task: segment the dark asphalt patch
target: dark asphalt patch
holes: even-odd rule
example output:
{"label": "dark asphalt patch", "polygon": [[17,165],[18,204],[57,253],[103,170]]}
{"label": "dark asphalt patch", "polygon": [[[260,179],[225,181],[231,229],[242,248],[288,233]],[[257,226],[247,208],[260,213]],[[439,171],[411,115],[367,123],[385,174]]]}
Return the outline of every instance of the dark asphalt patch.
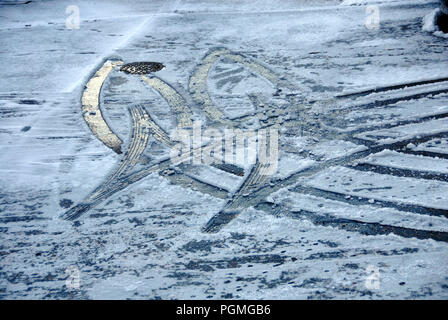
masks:
{"label": "dark asphalt patch", "polygon": [[156,62],[132,62],[134,63],[123,64],[125,65],[121,66],[120,71],[122,71],[126,73],[143,75],[146,74],[159,71],[163,69],[165,67],[162,63]]}
{"label": "dark asphalt patch", "polygon": [[59,207],[65,208],[69,208],[73,205],[73,201],[72,201],[69,199],[63,198],[65,199],[60,200],[59,205],[61,206]]}

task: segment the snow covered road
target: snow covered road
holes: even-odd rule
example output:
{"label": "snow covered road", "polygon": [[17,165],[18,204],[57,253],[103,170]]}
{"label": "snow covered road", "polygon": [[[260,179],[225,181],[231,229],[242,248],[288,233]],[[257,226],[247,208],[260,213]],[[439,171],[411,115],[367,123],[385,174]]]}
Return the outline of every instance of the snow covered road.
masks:
{"label": "snow covered road", "polygon": [[[444,299],[448,298],[448,38],[422,30],[423,18],[438,6],[437,0],[341,1],[336,0],[229,2],[213,1],[137,1],[132,5],[116,1],[74,1],[34,1],[25,5],[7,5],[8,1],[0,2],[0,70],[0,297],[12,299],[173,299],[177,298],[302,299]],[[172,165],[168,158],[175,143],[170,135],[177,127],[188,128],[198,122],[205,128],[250,130],[275,129],[278,133],[278,169],[268,176],[264,165],[190,164]],[[140,61],[157,61],[167,66],[152,77],[120,72],[120,64]],[[79,25],[67,22],[79,9]]]}

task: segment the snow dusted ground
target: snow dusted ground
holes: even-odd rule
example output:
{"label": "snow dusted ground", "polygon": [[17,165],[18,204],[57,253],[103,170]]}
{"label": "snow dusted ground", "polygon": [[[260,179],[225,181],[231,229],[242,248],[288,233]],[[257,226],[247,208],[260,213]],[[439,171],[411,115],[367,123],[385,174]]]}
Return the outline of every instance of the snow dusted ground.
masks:
{"label": "snow dusted ground", "polygon": [[[9,5],[9,1],[0,2],[0,164],[0,296],[5,299],[222,299],[448,299],[448,71],[447,39],[423,27],[439,3],[425,0],[357,1],[321,0],[299,1],[203,1],[95,1],[34,1],[26,5]],[[143,106],[154,121],[169,134],[176,126],[176,117],[164,97],[135,75],[113,71],[105,81],[99,99],[104,119],[123,142],[123,154],[114,153],[93,135],[83,118],[80,103],[85,84],[107,59],[119,59],[124,62],[157,61],[167,66],[156,75],[175,90],[192,112],[192,119],[210,123],[190,84],[198,67],[207,65],[207,55],[224,49],[232,53],[214,61],[206,78],[199,77],[219,112],[237,128],[246,129],[279,125],[279,169],[273,176],[245,192],[244,182],[251,175],[251,166],[237,174],[207,165],[163,167],[153,172],[144,171],[168,156],[170,149],[152,136],[132,172],[143,176],[135,180],[121,176],[116,191],[95,204],[77,220],[62,220],[63,213],[81,203],[118,168],[133,140],[132,121],[128,107]],[[216,233],[204,233],[201,228],[233,200],[239,198],[239,214]],[[80,14],[80,29],[68,30],[66,7],[77,4]],[[379,29],[366,27],[367,5],[379,9]],[[270,70],[279,77],[278,84],[268,80]],[[79,287],[67,281],[79,275]],[[278,90],[283,81],[293,85]]]}

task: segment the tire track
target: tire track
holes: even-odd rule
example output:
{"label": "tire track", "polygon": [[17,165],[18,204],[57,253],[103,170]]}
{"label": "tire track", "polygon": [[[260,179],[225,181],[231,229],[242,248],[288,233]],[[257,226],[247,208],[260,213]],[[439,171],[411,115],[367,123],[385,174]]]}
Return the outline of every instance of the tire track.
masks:
{"label": "tire track", "polygon": [[[263,203],[268,195],[281,189],[288,186],[293,186],[295,191],[303,190],[304,194],[314,194],[318,196],[328,197],[335,200],[348,201],[344,196],[314,188],[309,188],[298,184],[300,180],[315,174],[333,166],[347,164],[365,157],[373,153],[379,152],[387,148],[392,150],[402,148],[410,143],[428,141],[441,134],[437,134],[419,138],[407,139],[388,145],[376,145],[366,150],[360,151],[350,155],[340,157],[313,165],[298,172],[283,180],[273,181],[269,184],[258,185],[257,190],[252,189],[251,197],[246,196],[243,201],[245,203],[239,207],[238,201],[240,197],[234,203],[230,202],[225,206],[226,210],[222,210],[213,216],[208,223],[204,226],[203,231],[212,233],[218,231],[224,226],[230,222],[245,208],[252,206],[256,207]],[[448,210],[443,210],[425,207],[409,205],[401,206],[394,202],[384,202],[375,201],[377,206],[390,207],[401,211],[448,217]],[[365,203],[370,205],[369,199],[365,199]],[[365,224],[366,233],[369,225]],[[245,184],[249,185],[253,178]],[[376,227],[379,231],[382,228]]]}
{"label": "tire track", "polygon": [[189,80],[189,90],[194,100],[204,111],[206,115],[211,121],[233,127],[232,122],[225,118],[224,114],[216,107],[209,93],[207,81],[210,70],[217,61],[222,58],[228,58],[243,65],[256,75],[261,76],[277,87],[284,87],[296,89],[293,85],[289,83],[284,79],[266,67],[250,58],[244,56],[240,54],[234,53],[227,49],[223,48],[217,48],[212,50],[204,57],[202,61],[197,67]]}
{"label": "tire track", "polygon": [[368,197],[360,195],[348,195],[344,193],[335,192],[335,191],[324,190],[314,186],[304,185],[300,184],[290,189],[290,191],[320,197],[324,199],[329,199],[349,204],[368,205],[383,208],[392,208],[398,211],[407,212],[424,215],[444,217],[448,218],[448,210],[442,209],[437,209],[429,207],[398,202],[387,200],[379,200],[377,199],[372,203]]}
{"label": "tire track", "polygon": [[448,174],[439,173],[424,171],[419,171],[410,169],[389,167],[384,165],[378,165],[366,163],[361,163],[357,165],[350,167],[351,169],[368,172],[373,172],[381,174],[385,174],[400,177],[406,177],[423,179],[428,180],[436,180],[444,182],[448,182]]}
{"label": "tire track", "polygon": [[432,84],[437,83],[444,82],[448,81],[448,77],[444,77],[442,78],[432,79],[419,81],[411,82],[400,84],[376,88],[355,92],[338,95],[336,97],[337,99],[346,98],[354,98],[368,95],[376,93],[380,93],[394,90],[403,89],[428,84]]}
{"label": "tire track", "polygon": [[[376,141],[368,141],[353,137],[356,133],[367,131],[392,128],[402,125],[420,123],[435,119],[446,118],[448,114],[444,113],[390,123],[353,130],[349,133],[336,133],[335,139],[351,141],[368,147],[368,149],[319,163],[296,173],[285,179],[265,184],[269,180],[268,167],[257,161],[239,188],[219,212],[213,216],[203,228],[204,232],[217,232],[239,214],[242,210],[250,205],[259,205],[263,203],[265,196],[285,186],[295,184],[295,188],[306,188],[296,184],[304,178],[336,165],[344,165],[385,149],[395,150],[404,148],[408,143],[421,143],[438,136],[445,136],[447,132],[427,135],[423,134],[418,137],[405,137],[387,144],[380,144]],[[224,48],[217,48],[209,51],[194,71],[189,80],[189,90],[195,103],[199,105],[210,121],[234,128],[233,122],[226,118],[213,102],[208,89],[207,81],[210,70],[218,60],[225,57],[243,65],[256,75],[263,77],[276,87],[296,88],[274,72],[250,58],[230,51]],[[326,100],[301,102],[297,99],[296,94],[287,94],[285,98],[289,104],[286,110],[294,116],[286,120],[288,124],[300,126],[307,134],[318,137],[325,137],[335,129],[315,122],[318,114],[328,113],[328,106],[339,102],[343,99],[359,97],[447,81],[448,78],[441,78],[366,90],[337,96]],[[134,150],[128,158],[129,167],[122,163],[115,174],[109,179],[105,189],[93,196],[88,203],[79,204],[80,210],[86,211],[106,198],[154,172],[159,172],[173,166],[168,159],[133,173],[129,169],[134,166],[137,160],[132,154],[140,152],[141,144],[134,140],[130,146],[130,150]],[[345,229],[366,234],[379,234],[394,233],[405,237],[412,233],[418,238],[431,238],[437,240],[446,241],[446,234],[439,234],[429,231],[411,229],[337,218],[328,216],[325,223],[308,213],[308,218],[317,224],[343,225]],[[183,98],[174,89],[159,78],[142,76],[142,80],[151,86],[167,101],[176,117],[179,128],[191,126],[192,115]],[[332,116],[340,115],[356,109],[366,109],[376,107],[386,107],[400,101],[417,99],[448,92],[445,88],[434,90],[430,88],[421,92],[415,92],[387,99],[375,100],[375,96],[371,97],[374,102],[362,103],[331,111]],[[163,129],[158,126],[147,114],[146,123],[157,140],[170,148],[174,143]],[[401,211],[446,216],[446,210],[438,211],[437,209],[406,205]],[[181,157],[182,161],[198,157],[197,151],[211,151],[217,144],[210,144],[192,149]],[[264,119],[263,128],[279,127],[281,117],[274,116]],[[399,208],[399,204],[384,201],[375,205]],[[245,172],[232,167],[230,171],[240,175]],[[142,129],[134,122],[137,134],[142,134]],[[222,170],[229,165],[212,165]],[[307,189],[302,192],[326,192]],[[410,175],[414,172],[400,171],[404,175]],[[262,116],[262,112],[256,112],[255,116]],[[252,103],[257,102],[252,96]],[[428,180],[433,177],[425,176]],[[334,196],[340,200],[340,196]],[[325,194],[324,198],[330,195]]]}
{"label": "tire track", "polygon": [[118,136],[114,134],[104,119],[101,112],[99,104],[100,91],[105,80],[114,68],[122,64],[122,61],[115,61],[107,60],[88,82],[81,98],[82,106],[82,112],[84,119],[92,132],[101,142],[114,151],[119,154],[121,154],[121,149],[122,141]]}
{"label": "tire track", "polygon": [[[203,62],[196,70],[190,80],[189,84],[191,93],[195,102],[201,105],[209,119],[215,122],[219,122],[224,124],[228,124],[228,118],[224,120],[224,116],[213,103],[208,91],[207,80],[210,69],[217,60],[223,57],[229,58],[238,63],[242,64],[255,74],[264,78],[277,88],[284,87],[296,89],[295,87],[269,69],[254,60],[239,54],[233,53],[226,49],[214,49],[203,60]],[[236,217],[244,206],[245,198],[251,190],[264,184],[269,178],[269,167],[263,164],[258,159],[249,174],[240,187],[222,209],[210,219],[202,229],[205,232],[217,232],[226,224]],[[256,108],[262,103],[260,97],[251,95],[249,98]],[[277,118],[270,118],[265,122],[271,122],[264,127],[269,128],[276,126]],[[257,116],[263,114],[257,112]],[[230,127],[234,127],[232,122]]]}
{"label": "tire track", "polygon": [[134,132],[132,136],[130,145],[126,154],[122,160],[119,167],[117,169],[107,181],[98,188],[100,189],[87,198],[87,200],[94,199],[102,194],[109,184],[114,183],[114,181],[119,179],[122,175],[127,173],[134,167],[146,148],[150,132],[149,129],[149,116],[143,108],[138,106],[129,108],[133,121],[133,130]]}
{"label": "tire track", "polygon": [[188,107],[183,97],[173,88],[165,82],[159,78],[154,76],[149,78],[146,76],[142,75],[141,79],[157,91],[168,103],[175,115],[176,115],[178,127],[182,128],[191,127],[192,125],[192,112]]}
{"label": "tire track", "polygon": [[203,226],[202,231],[209,233],[214,233],[218,232],[227,224],[235,218],[246,206],[246,200],[251,191],[262,186],[269,178],[268,170],[269,170],[267,166],[257,161],[247,178],[232,198],[232,199],[228,201],[220,211],[216,214]]}
{"label": "tire track", "polygon": [[285,206],[266,202],[262,202],[254,208],[267,212],[276,216],[287,216],[296,219],[306,219],[315,225],[328,227],[329,226],[346,231],[359,233],[365,235],[382,235],[393,234],[407,238],[415,238],[423,240],[428,239],[432,239],[437,241],[448,242],[448,232],[422,230],[388,225],[372,222],[366,222],[355,220],[335,217],[329,214],[325,214],[304,210],[297,211],[292,212],[287,208]]}
{"label": "tire track", "polygon": [[93,191],[83,202],[64,213],[63,218],[68,220],[72,220],[77,218],[107,196],[109,194],[110,190],[116,188],[119,180],[121,178],[125,175],[135,166],[147,146],[150,130],[149,116],[142,107],[130,107],[129,109],[133,122],[133,132],[130,145],[127,152],[117,168],[107,180]]}
{"label": "tire track", "polygon": [[212,67],[217,60],[231,52],[224,48],[219,48],[210,51],[196,68],[189,80],[189,90],[194,102],[198,104],[204,111],[208,119],[209,119],[213,122],[222,124],[232,126],[231,122],[225,119],[224,115],[214,104],[208,92],[208,87],[207,83],[208,75]]}

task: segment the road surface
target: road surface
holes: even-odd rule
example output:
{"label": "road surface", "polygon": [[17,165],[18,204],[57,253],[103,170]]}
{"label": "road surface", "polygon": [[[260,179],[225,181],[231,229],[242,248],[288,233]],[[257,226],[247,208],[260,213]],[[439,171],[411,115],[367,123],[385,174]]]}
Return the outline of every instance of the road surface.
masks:
{"label": "road surface", "polygon": [[[423,31],[423,19],[439,5],[437,1],[351,1],[321,0],[297,2],[292,0],[274,4],[269,1],[223,3],[219,1],[142,1],[130,6],[118,1],[76,1],[33,1],[27,5],[1,1],[0,38],[0,164],[0,296],[5,299],[439,299],[448,298],[448,39],[439,32]],[[204,129],[276,130],[278,137],[278,169],[270,175],[259,161],[250,165],[189,164],[173,165],[169,157],[175,142],[170,134],[177,128],[189,128],[200,122]],[[146,61],[162,62],[166,67],[151,76],[120,72],[121,64]],[[198,144],[188,157],[208,148]]]}

